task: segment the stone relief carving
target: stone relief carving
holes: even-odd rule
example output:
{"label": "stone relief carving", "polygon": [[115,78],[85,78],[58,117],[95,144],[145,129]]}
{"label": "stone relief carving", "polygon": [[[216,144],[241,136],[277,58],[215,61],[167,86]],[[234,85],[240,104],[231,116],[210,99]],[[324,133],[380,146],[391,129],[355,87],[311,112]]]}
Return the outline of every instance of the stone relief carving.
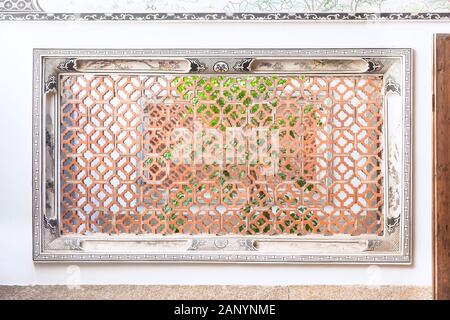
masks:
{"label": "stone relief carving", "polygon": [[241,72],[248,72],[250,71],[251,63],[255,60],[251,58],[246,58],[236,63],[234,67],[233,66],[234,70]]}
{"label": "stone relief carving", "polygon": [[191,64],[190,69],[191,72],[202,72],[207,70],[207,68],[205,64],[201,62],[197,59],[188,59],[188,60],[190,63]]}
{"label": "stone relief carving", "polygon": [[[380,248],[384,248],[379,242],[379,240],[368,240],[367,247],[368,251],[377,251],[378,256],[373,256],[361,254],[357,256],[351,254],[345,257],[339,257],[332,254],[319,257],[315,254],[307,255],[292,254],[287,250],[285,255],[262,251],[256,239],[229,238],[215,238],[207,239],[201,238],[193,239],[187,244],[188,250],[183,253],[178,252],[174,254],[164,253],[126,254],[106,254],[95,252],[86,252],[85,240],[75,239],[64,239],[64,237],[59,237],[63,241],[67,240],[66,245],[70,250],[78,251],[83,250],[83,261],[110,260],[126,260],[169,261],[211,261],[215,259],[231,261],[253,261],[268,262],[272,261],[311,262],[315,261],[330,262],[364,262],[368,263],[385,262],[393,262],[391,256],[385,256],[379,253]],[[392,176],[389,187],[397,190],[397,196],[403,198],[408,192],[409,184],[404,185],[400,177],[402,175],[408,175],[408,166],[403,170],[398,167],[394,169],[398,175],[398,184],[395,188],[395,176]],[[59,72],[64,72],[76,70],[78,68],[77,63],[77,54],[71,49],[70,54],[64,62],[60,64],[61,58],[54,59],[59,65]],[[46,260],[51,259],[57,261],[61,260],[65,261],[79,258],[72,256],[63,256],[59,253],[42,253],[40,246],[35,248],[35,256],[36,260]],[[50,92],[54,89],[55,85],[51,76],[46,79],[48,80],[43,82],[42,75],[35,73],[35,82],[41,84],[40,93],[35,96],[38,97],[46,92]],[[382,49],[375,51],[380,57],[387,52],[391,55],[395,54],[399,55],[403,55],[405,63],[404,68],[408,69],[410,65],[409,55],[409,51],[402,49],[391,49],[384,51]],[[401,244],[399,247],[405,250],[405,254],[399,254],[395,259],[396,262],[406,262],[410,261],[409,243],[407,237],[406,240],[397,239]],[[405,142],[405,150],[400,146],[393,146],[397,149],[391,149],[391,145],[389,145],[389,153],[397,154],[402,153],[408,160],[409,148],[409,136],[406,131],[404,138]],[[387,217],[387,233],[394,234],[400,224],[400,220],[395,217]],[[43,215],[42,226],[49,234],[57,225],[57,221],[53,221],[53,219]],[[347,52],[343,52],[343,50],[333,50],[327,51],[327,55],[340,55],[347,56],[350,51],[353,56],[364,54],[363,49],[351,50]],[[403,80],[402,94],[410,95],[408,72]],[[217,256],[206,253],[210,251],[220,252],[235,251],[237,256],[233,257],[228,255],[222,256]],[[226,51],[220,53],[213,51],[219,57],[214,57],[208,60],[208,66],[214,66],[209,61],[221,61],[223,56],[219,54],[226,55]],[[35,214],[41,214],[39,198],[35,192]],[[230,66],[235,66],[237,59],[234,51],[232,58],[224,59]],[[308,54],[321,56],[325,54],[321,50],[306,53],[299,51],[304,57]],[[80,56],[93,55],[98,55],[100,51],[96,50],[91,53],[88,51],[79,51]],[[240,256],[241,253],[252,251],[258,252],[259,256]],[[410,106],[406,103],[410,100],[405,100],[404,110],[401,112],[406,112],[407,118]],[[404,225],[407,226],[410,220],[409,211],[405,211],[406,217]],[[244,61],[244,57],[249,56],[248,52],[240,52],[240,60]],[[35,185],[38,189],[42,186],[38,178],[34,177]],[[384,84],[390,84],[385,86],[386,91],[393,83],[387,78]],[[136,56],[135,52],[130,51],[122,54],[126,56]],[[403,208],[401,201],[398,201],[398,208],[403,211],[409,208]],[[192,51],[184,53],[188,56],[193,57],[197,56]],[[188,255],[190,251],[196,251],[199,255],[192,256]],[[108,51],[105,55],[117,55],[117,53]],[[54,62],[48,61],[48,66],[55,67]],[[195,58],[190,58],[189,61],[196,60],[198,65],[202,64]],[[54,190],[53,181],[51,186],[47,186],[47,189]],[[156,53],[165,56],[170,56],[170,53]],[[340,243],[333,244],[336,248],[340,248]],[[371,58],[375,50],[371,49],[370,54]],[[277,51],[271,51],[272,54],[281,54]],[[348,250],[359,246],[348,246]],[[65,52],[61,50],[61,56],[64,57]],[[408,206],[408,198],[406,198],[405,206]],[[37,143],[35,139],[35,150],[37,150]],[[35,163],[38,163],[39,158],[35,158]],[[35,110],[35,114],[39,115],[39,111]],[[37,152],[35,157],[39,157],[39,152]],[[395,162],[402,161],[396,158]],[[397,129],[401,131],[403,129],[399,127]],[[98,240],[103,243],[105,240]],[[53,55],[56,51],[51,51]],[[392,164],[388,164],[389,169]],[[116,240],[121,241],[120,237]],[[158,242],[156,239],[151,241]],[[43,74],[50,74],[45,72]]]}
{"label": "stone relief carving", "polygon": [[390,92],[399,94],[400,96],[401,92],[401,87],[399,83],[391,76],[388,76],[385,81],[385,92],[388,93]]}

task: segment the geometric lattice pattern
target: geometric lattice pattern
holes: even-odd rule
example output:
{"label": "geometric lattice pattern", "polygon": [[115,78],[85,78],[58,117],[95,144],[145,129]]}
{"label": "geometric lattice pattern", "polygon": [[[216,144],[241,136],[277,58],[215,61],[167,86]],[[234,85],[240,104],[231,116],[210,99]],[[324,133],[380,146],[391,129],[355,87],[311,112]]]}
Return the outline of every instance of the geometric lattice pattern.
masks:
{"label": "geometric lattice pattern", "polygon": [[383,193],[382,150],[383,143],[382,78],[378,76],[330,76],[313,77],[291,76],[160,76],[126,75],[101,76],[84,74],[63,76],[61,98],[61,229],[63,234],[191,234],[290,235],[383,234]]}

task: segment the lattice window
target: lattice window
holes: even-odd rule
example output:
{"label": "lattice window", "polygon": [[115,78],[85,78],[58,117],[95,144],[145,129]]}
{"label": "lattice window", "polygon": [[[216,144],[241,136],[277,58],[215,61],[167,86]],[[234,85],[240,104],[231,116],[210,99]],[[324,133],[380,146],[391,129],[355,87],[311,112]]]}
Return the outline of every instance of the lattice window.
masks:
{"label": "lattice window", "polygon": [[34,149],[33,173],[34,181],[34,260],[39,261],[168,261],[380,263],[407,263],[411,261],[410,233],[411,137],[411,90],[410,85],[411,51],[407,49],[203,50],[48,50],[35,50]]}
{"label": "lattice window", "polygon": [[315,233],[324,235],[345,234],[383,234],[382,124],[382,78],[378,76],[164,76],[122,75],[118,76],[71,75],[62,77],[61,111],[61,179],[62,209],[61,229],[64,234],[87,234],[92,233],[181,234],[304,235]]}

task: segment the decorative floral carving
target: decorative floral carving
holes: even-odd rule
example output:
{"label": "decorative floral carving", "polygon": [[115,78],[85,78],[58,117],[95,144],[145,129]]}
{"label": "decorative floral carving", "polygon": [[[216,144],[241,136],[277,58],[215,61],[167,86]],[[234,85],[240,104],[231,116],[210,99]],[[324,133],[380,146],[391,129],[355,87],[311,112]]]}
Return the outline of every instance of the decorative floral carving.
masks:
{"label": "decorative floral carving", "polygon": [[216,62],[213,67],[213,70],[218,73],[225,73],[229,71],[229,67],[227,63],[223,61],[218,61],[220,62]]}

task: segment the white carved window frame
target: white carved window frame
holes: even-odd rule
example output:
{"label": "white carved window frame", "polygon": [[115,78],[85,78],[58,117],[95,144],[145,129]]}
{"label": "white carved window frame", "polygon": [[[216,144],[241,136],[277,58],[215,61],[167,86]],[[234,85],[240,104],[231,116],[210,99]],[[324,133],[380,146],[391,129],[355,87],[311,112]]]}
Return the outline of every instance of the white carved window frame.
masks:
{"label": "white carved window frame", "polygon": [[[200,49],[153,50],[147,49],[100,50],[94,49],[34,49],[33,84],[33,259],[37,262],[62,262],[66,261],[83,262],[101,261],[154,262],[221,262],[234,263],[247,262],[270,263],[312,263],[407,264],[412,262],[411,192],[412,110],[412,49]],[[76,72],[76,62],[85,59],[156,59],[160,57],[179,59],[189,62],[190,68],[186,73],[199,71],[214,73],[223,68],[214,68],[217,62],[227,62],[227,73],[251,72],[246,64],[238,64],[250,59],[318,59],[327,60],[352,59],[365,61],[367,68],[359,71],[325,70],[327,74],[383,74],[384,116],[384,154],[385,186],[384,197],[385,231],[382,236],[372,237],[284,238],[273,238],[266,236],[224,236],[180,235],[171,238],[157,237],[140,237],[131,235],[124,237],[106,237],[61,235],[58,230],[59,220],[59,195],[53,191],[58,183],[58,170],[49,154],[59,149],[59,142],[52,133],[59,132],[57,118],[54,113],[58,105],[58,75],[67,72]],[[320,73],[309,70],[295,70],[290,73],[312,75]],[[142,244],[149,249],[142,250]]]}

